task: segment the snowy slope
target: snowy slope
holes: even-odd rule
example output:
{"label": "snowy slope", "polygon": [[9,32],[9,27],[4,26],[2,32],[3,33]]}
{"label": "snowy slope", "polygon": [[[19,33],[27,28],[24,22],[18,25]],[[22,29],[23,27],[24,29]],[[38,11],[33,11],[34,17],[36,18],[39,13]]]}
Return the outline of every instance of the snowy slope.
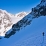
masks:
{"label": "snowy slope", "polygon": [[[43,16],[35,19],[32,21],[32,24],[30,26],[28,26],[24,29],[18,33],[21,33],[19,36],[21,36],[22,38],[18,41],[14,43],[12,46],[14,45],[14,46],[42,46],[43,43],[43,35],[42,35],[42,32],[45,32],[45,36],[44,36],[44,46],[46,46],[46,17]],[[26,33],[28,33],[26,34]],[[40,20],[40,21],[39,21]],[[21,35],[22,34],[22,35]],[[24,35],[24,36],[23,36]]]}
{"label": "snowy slope", "polygon": [[[43,40],[42,32],[45,32],[45,37],[44,38],[45,41],[44,41],[44,45],[46,45],[46,17],[43,16],[42,17],[37,18],[32,21],[32,24],[31,24],[30,25],[20,30],[19,32],[16,33],[16,34],[7,39],[6,38],[0,40],[1,42],[0,43],[2,42],[1,46],[6,46],[7,45],[7,46],[42,46],[43,43],[42,42]],[[2,41],[1,40],[2,40]],[[10,42],[9,41],[10,41]],[[5,42],[5,43],[4,42]],[[9,42],[9,43],[8,42]],[[4,44],[3,44],[4,43]]]}
{"label": "snowy slope", "polygon": [[[14,35],[16,33],[16,31],[18,31],[21,30],[23,27],[26,27],[27,25],[30,25],[34,18],[35,19],[35,18],[39,18],[40,16],[46,16],[46,5],[43,4],[46,4],[45,2],[46,0],[44,0],[44,1],[42,0],[40,3],[40,4],[38,4],[36,7],[32,8],[32,11],[24,17],[19,21],[17,23],[13,24],[13,26],[12,26],[12,31],[10,33],[6,33],[6,35],[5,36],[6,38],[9,38],[11,35]],[[42,4],[42,5],[41,5]]]}

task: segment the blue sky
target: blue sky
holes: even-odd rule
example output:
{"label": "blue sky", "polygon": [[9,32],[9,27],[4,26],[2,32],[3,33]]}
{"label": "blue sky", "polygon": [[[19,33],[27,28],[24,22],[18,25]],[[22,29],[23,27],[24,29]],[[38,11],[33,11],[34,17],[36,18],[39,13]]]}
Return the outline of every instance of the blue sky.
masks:
{"label": "blue sky", "polygon": [[32,10],[30,9],[40,3],[40,0],[0,0],[0,9],[3,9],[13,14],[24,11],[29,12]]}

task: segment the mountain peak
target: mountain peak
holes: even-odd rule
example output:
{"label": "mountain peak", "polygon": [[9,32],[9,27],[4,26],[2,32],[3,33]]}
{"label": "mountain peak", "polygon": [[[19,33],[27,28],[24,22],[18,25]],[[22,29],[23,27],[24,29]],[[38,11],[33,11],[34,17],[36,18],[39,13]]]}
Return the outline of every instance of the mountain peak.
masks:
{"label": "mountain peak", "polygon": [[0,9],[0,13],[5,13],[3,12],[7,13],[7,11],[5,10]]}
{"label": "mountain peak", "polygon": [[20,12],[16,14],[15,13],[15,17],[17,15],[19,17],[21,17],[27,15],[29,13],[24,12]]}

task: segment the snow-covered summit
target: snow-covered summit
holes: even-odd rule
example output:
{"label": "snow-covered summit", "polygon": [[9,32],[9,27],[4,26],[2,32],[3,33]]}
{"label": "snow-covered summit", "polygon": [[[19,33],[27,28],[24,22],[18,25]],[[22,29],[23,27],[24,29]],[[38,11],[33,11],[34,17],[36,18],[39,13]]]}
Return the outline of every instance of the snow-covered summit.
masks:
{"label": "snow-covered summit", "polygon": [[[14,14],[19,17],[26,16],[27,14],[29,13],[23,12],[19,12],[18,14]],[[26,14],[26,15],[25,15],[25,14]]]}

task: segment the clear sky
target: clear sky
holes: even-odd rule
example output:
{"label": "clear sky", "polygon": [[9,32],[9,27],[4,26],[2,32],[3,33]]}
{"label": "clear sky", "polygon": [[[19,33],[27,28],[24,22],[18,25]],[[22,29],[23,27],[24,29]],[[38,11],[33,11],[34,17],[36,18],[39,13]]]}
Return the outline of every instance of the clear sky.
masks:
{"label": "clear sky", "polygon": [[30,12],[32,7],[33,7],[40,3],[40,0],[0,0],[0,9],[3,9],[13,14],[24,11],[26,12]]}

